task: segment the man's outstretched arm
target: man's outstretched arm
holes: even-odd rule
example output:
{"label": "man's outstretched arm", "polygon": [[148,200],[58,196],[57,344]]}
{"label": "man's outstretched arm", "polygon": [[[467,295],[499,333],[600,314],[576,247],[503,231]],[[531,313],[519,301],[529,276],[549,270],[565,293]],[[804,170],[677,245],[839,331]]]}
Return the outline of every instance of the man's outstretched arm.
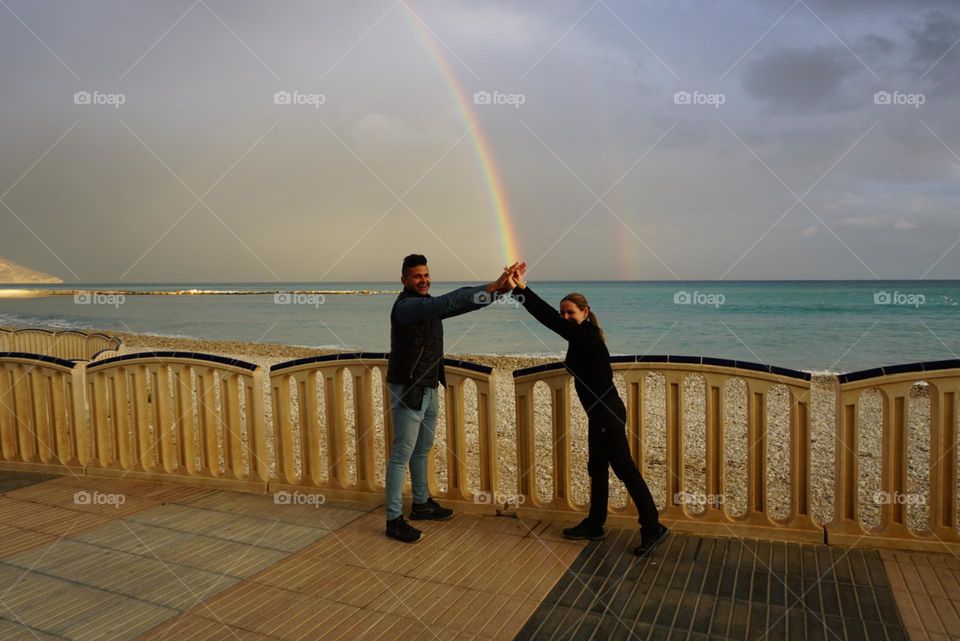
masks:
{"label": "man's outstretched arm", "polygon": [[396,308],[396,319],[401,324],[411,324],[433,316],[448,318],[479,309],[489,304],[495,300],[497,294],[509,291],[510,286],[507,282],[510,273],[505,271],[498,280],[484,285],[459,288],[449,293],[434,297],[411,297],[400,300]]}

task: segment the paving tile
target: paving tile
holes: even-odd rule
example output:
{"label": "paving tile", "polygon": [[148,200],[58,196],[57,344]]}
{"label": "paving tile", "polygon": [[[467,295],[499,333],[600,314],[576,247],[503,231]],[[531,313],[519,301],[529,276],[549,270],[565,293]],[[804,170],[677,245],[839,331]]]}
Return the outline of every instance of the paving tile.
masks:
{"label": "paving tile", "polygon": [[[939,598],[946,598],[947,594],[944,590],[933,567],[928,564],[917,565],[917,571],[924,585],[927,594],[932,597]],[[918,554],[918,558],[928,558]]]}
{"label": "paving tile", "polygon": [[27,626],[18,621],[16,615],[5,610],[0,616],[0,637],[6,641],[60,641],[60,637],[50,635],[38,629]]}
{"label": "paving tile", "polygon": [[953,571],[949,567],[942,565],[934,566],[934,571],[944,590],[952,599],[960,599],[960,581]]}
{"label": "paving tile", "polygon": [[285,558],[287,553],[263,547],[230,541],[225,539],[194,534],[152,526],[128,519],[91,529],[74,536],[73,540],[101,547],[158,559],[165,562],[236,577],[246,577]]}
{"label": "paving tile", "polygon": [[275,641],[275,638],[227,625],[221,622],[210,619],[192,615],[182,615],[174,617],[139,636],[137,640],[148,641],[220,641],[226,639],[234,641]]}
{"label": "paving tile", "polygon": [[0,497],[0,523],[17,528],[35,531],[56,536],[62,536],[77,532],[103,523],[115,517],[110,514],[104,515],[26,501],[14,500],[7,497]]}
{"label": "paving tile", "polygon": [[193,608],[192,614],[269,636],[280,638],[290,638],[300,634],[312,634],[339,619],[360,610],[348,605],[326,601],[322,599],[264,585],[241,581],[232,588]]}
{"label": "paving tile", "polygon": [[12,471],[0,471],[0,495],[4,495],[8,492],[32,485],[37,483],[41,483],[59,478],[59,475],[46,474],[40,473]]}
{"label": "paving tile", "polygon": [[[946,599],[932,598],[933,607],[943,625],[946,632],[950,632],[956,635],[960,635],[960,617],[958,614],[956,602]],[[960,599],[960,594],[952,594],[954,599]]]}
{"label": "paving tile", "polygon": [[153,558],[98,547],[83,543],[65,539],[51,546],[6,559],[5,563],[36,573],[99,589],[111,594],[123,595],[139,600],[180,611],[187,609],[199,601],[226,588],[234,582],[234,578],[183,566],[172,565]]}
{"label": "paving tile", "polygon": [[56,540],[57,536],[50,534],[45,534],[40,532],[13,527],[5,525],[0,525],[0,559],[19,554],[27,550],[52,542]]}
{"label": "paving tile", "polygon": [[8,493],[7,498],[67,508],[87,513],[98,514],[110,518],[116,518],[179,498],[183,498],[210,493],[210,490],[181,484],[148,482],[131,479],[122,479],[62,476],[49,482],[33,485]]}
{"label": "paving tile", "polygon": [[946,632],[935,607],[930,597],[922,594],[912,594],[911,596],[916,607],[919,616],[924,628],[928,632],[934,632],[942,634]]}
{"label": "paving tile", "polygon": [[309,527],[274,520],[230,514],[183,505],[169,504],[133,514],[128,518],[139,523],[207,536],[287,552],[295,551],[329,534],[329,530]]}
{"label": "paving tile", "polygon": [[7,585],[4,601],[4,615],[8,620],[13,619],[19,624],[48,634],[71,638],[79,638],[94,631],[109,638],[128,638],[146,630],[177,612],[171,609],[124,596],[107,593],[97,589],[0,563],[0,585]]}
{"label": "paving tile", "polygon": [[[373,507],[354,503],[332,502],[316,505],[277,503],[273,494],[262,495],[233,492],[216,492],[191,497],[175,502],[194,507],[302,525],[308,527],[335,530],[371,511]],[[303,493],[323,496],[321,491],[313,492],[304,488]]]}

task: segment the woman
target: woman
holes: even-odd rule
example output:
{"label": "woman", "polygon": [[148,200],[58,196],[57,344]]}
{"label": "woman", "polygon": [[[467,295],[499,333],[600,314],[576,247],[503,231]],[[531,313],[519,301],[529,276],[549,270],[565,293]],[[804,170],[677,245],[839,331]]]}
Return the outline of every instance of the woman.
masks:
{"label": "woman", "polygon": [[604,334],[582,293],[570,293],[561,300],[559,313],[528,287],[523,278],[526,266],[523,262],[512,273],[513,294],[538,321],[569,341],[564,365],[574,378],[576,391],[588,417],[588,472],[591,482],[589,515],[579,525],[562,531],[567,538],[597,540],[605,538],[604,526],[608,504],[608,464],[625,485],[638,511],[641,528],[641,543],[634,553],[641,556],[653,549],[668,534],[668,529],[660,523],[657,509],[651,494],[630,454],[626,434],[626,410],[614,384],[609,352],[605,344]]}

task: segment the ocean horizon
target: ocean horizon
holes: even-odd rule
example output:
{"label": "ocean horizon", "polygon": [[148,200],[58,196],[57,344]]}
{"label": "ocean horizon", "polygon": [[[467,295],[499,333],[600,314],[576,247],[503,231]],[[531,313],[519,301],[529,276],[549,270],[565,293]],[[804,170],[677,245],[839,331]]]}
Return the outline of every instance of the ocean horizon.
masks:
{"label": "ocean horizon", "polygon": [[[603,280],[531,281],[530,286],[553,305],[572,290],[585,294],[605,331],[611,354],[662,354],[707,356],[752,361],[816,372],[839,372],[909,362],[955,358],[960,351],[960,326],[957,322],[960,280],[837,280],[639,281]],[[4,285],[0,291],[37,290],[50,295],[0,299],[0,325],[57,329],[107,330],[172,337],[284,344],[317,348],[374,351],[389,351],[389,311],[400,285],[399,281],[340,281],[332,282],[73,283]],[[445,320],[445,346],[447,353],[530,356],[562,358],[566,342],[534,321],[514,300],[508,298],[480,311]],[[432,281],[432,296],[477,282]]]}

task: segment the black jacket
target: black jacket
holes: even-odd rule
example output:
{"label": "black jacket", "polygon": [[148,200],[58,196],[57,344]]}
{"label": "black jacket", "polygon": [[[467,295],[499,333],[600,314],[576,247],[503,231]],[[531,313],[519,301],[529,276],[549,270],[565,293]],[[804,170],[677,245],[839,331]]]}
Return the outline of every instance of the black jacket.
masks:
{"label": "black jacket", "polygon": [[576,392],[589,418],[593,420],[612,419],[619,421],[625,419],[625,408],[614,384],[609,352],[598,327],[588,320],[578,323],[562,319],[558,311],[541,298],[528,286],[524,289],[516,288],[512,293],[538,321],[569,341],[564,365],[574,379]]}
{"label": "black jacket", "polygon": [[440,296],[421,296],[412,290],[404,289],[398,296],[391,310],[391,349],[388,363],[387,382],[407,385],[436,388],[440,384],[445,384],[443,361],[443,331],[442,320],[478,309],[492,302],[492,296],[485,293],[483,286],[461,288]]}

